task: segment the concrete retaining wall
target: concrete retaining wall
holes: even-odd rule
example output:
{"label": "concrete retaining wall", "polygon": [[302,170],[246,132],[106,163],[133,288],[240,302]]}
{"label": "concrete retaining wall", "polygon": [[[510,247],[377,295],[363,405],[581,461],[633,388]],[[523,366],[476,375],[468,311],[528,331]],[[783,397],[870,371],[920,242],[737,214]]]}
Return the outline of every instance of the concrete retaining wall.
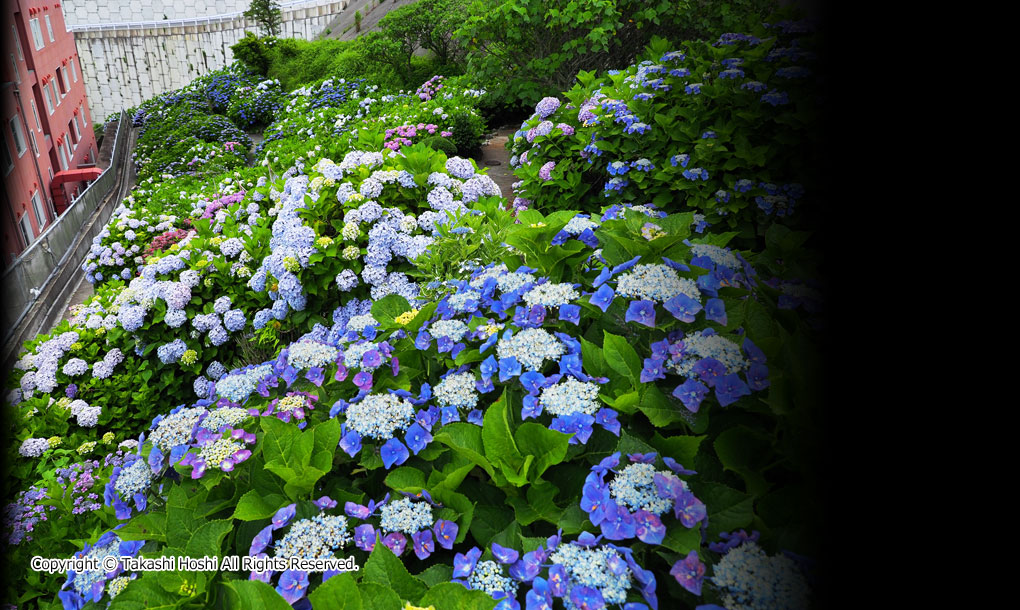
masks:
{"label": "concrete retaining wall", "polygon": [[[182,87],[199,76],[224,67],[233,61],[231,46],[243,37],[246,31],[257,32],[257,24],[241,16],[213,17],[208,18],[146,23],[102,25],[97,24],[73,26],[90,108],[97,119],[105,120],[109,115],[134,106],[158,94]],[[312,40],[346,7],[346,0],[321,0],[319,4],[309,3],[283,9],[282,36]]]}

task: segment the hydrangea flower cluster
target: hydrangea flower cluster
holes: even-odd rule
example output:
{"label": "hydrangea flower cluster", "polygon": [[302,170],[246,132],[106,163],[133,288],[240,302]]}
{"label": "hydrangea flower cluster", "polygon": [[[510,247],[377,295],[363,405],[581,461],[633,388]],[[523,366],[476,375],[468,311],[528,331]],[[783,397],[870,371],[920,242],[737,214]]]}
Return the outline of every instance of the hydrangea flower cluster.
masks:
{"label": "hydrangea flower cluster", "polygon": [[[112,597],[122,589],[124,585],[116,586],[112,582],[124,574],[123,564],[118,558],[117,567],[113,570],[100,569],[93,571],[77,572],[69,571],[68,576],[58,595],[65,608],[80,608],[89,602],[100,602],[106,593]],[[130,541],[123,541],[112,531],[107,531],[92,545],[86,544],[83,550],[75,553],[75,557],[83,557],[92,558],[104,565],[103,559],[107,557],[135,557],[145,542],[144,540]]]}
{"label": "hydrangea flower cluster", "polygon": [[133,513],[133,509],[126,503],[131,501],[139,512],[144,511],[147,506],[147,492],[155,479],[153,470],[142,456],[136,453],[128,455],[123,462],[115,467],[104,490],[104,501],[107,506],[113,506],[118,519],[129,519]]}
{"label": "hydrangea flower cluster", "polygon": [[48,488],[33,485],[29,489],[19,492],[13,501],[7,504],[4,509],[3,524],[6,535],[6,542],[13,546],[32,541],[32,533],[39,521],[47,521],[47,508],[50,512],[57,510],[56,506],[41,503],[49,499]]}
{"label": "hydrangea flower cluster", "polygon": [[193,446],[197,451],[189,451],[179,463],[184,466],[192,466],[191,479],[200,479],[208,468],[214,468],[226,472],[232,471],[236,465],[248,459],[252,452],[246,445],[253,445],[256,441],[256,435],[241,428],[234,429],[228,428],[215,432],[200,426],[197,430]]}
{"label": "hydrangea flower cluster", "polygon": [[581,508],[586,511],[592,524],[600,527],[603,535],[609,540],[623,540],[635,537],[648,544],[661,544],[668,530],[661,517],[672,509],[674,515],[686,528],[693,528],[707,517],[706,507],[677,475],[697,474],[685,469],[671,458],[664,456],[663,461],[671,472],[655,469],[654,463],[657,457],[655,453],[628,455],[629,465],[620,468],[621,454],[616,452],[593,467],[586,479],[582,491]]}
{"label": "hydrangea flower cluster", "polygon": [[[353,539],[348,530],[348,519],[341,515],[330,515],[325,512],[337,506],[337,502],[328,496],[323,496],[314,502],[321,512],[311,518],[298,520],[291,523],[296,514],[296,504],[290,504],[278,510],[274,515],[271,523],[254,536],[248,555],[256,557],[268,557],[265,551],[268,546],[274,548],[276,557],[298,557],[308,559],[320,559],[334,557],[336,552],[346,546]],[[286,570],[281,573],[275,590],[293,606],[305,597],[309,583],[309,572],[298,570]],[[259,580],[271,584],[276,572],[270,570],[265,572],[252,572],[249,580]],[[273,533],[290,525],[286,534],[274,544]],[[339,572],[334,571],[323,572],[324,582]]]}
{"label": "hydrangea flower cluster", "polygon": [[78,515],[86,512],[90,512],[100,509],[102,505],[98,502],[99,496],[91,490],[97,481],[97,471],[100,465],[98,460],[87,460],[83,462],[73,464],[69,467],[56,469],[57,480],[65,494],[69,491],[72,502],[71,514]]}
{"label": "hydrangea flower cluster", "polygon": [[265,416],[274,415],[283,422],[290,423],[294,419],[298,428],[303,429],[307,426],[306,417],[306,411],[312,411],[319,397],[308,392],[289,392],[284,396],[273,399],[265,410],[260,413],[258,409],[253,407],[246,412],[251,416]]}
{"label": "hydrangea flower cluster", "polygon": [[373,550],[378,534],[383,544],[399,557],[406,550],[407,535],[411,536],[414,554],[420,559],[427,559],[436,549],[437,542],[442,548],[451,550],[459,530],[455,522],[434,518],[432,507],[440,507],[425,489],[415,494],[401,492],[405,497],[395,501],[389,501],[389,494],[378,504],[371,500],[367,506],[349,502],[345,503],[345,512],[348,516],[366,521],[375,516],[379,516],[378,531],[372,523],[365,523],[355,528],[354,539],[357,547],[369,553]]}
{"label": "hydrangea flower cluster", "polygon": [[777,608],[796,610],[808,608],[810,604],[810,589],[804,575],[793,560],[784,555],[769,556],[752,540],[729,550],[713,568],[713,575],[709,580],[719,589],[725,608],[736,610],[761,610]]}
{"label": "hydrangea flower cluster", "polygon": [[[368,438],[383,443],[380,448],[383,463],[387,469],[405,462],[410,456],[409,448],[416,454],[426,447],[433,439],[431,431],[439,416],[438,409],[419,409],[416,414],[415,408],[426,403],[431,397],[431,388],[425,383],[417,400],[407,390],[392,390],[385,394],[368,394],[365,390],[350,402],[340,399],[331,409],[330,416],[334,418],[339,412],[345,415],[339,446],[349,455],[353,457],[361,450],[363,439]],[[395,435],[400,432],[404,433],[403,444]]]}
{"label": "hydrangea flower cluster", "polygon": [[680,331],[674,331],[661,341],[652,344],[652,356],[645,360],[642,378],[655,379],[664,379],[666,371],[686,377],[685,381],[674,389],[673,394],[692,412],[697,412],[710,389],[714,389],[715,395],[721,406],[727,406],[754,391],[762,391],[770,385],[765,354],[746,336],[741,347],[709,328],[698,333],[684,334]]}

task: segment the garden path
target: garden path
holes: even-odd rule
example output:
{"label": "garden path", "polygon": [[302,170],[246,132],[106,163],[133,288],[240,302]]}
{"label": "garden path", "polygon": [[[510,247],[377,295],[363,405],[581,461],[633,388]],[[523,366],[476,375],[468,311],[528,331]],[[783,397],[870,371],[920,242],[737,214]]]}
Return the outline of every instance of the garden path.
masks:
{"label": "garden path", "polygon": [[[136,184],[136,168],[131,160],[131,156],[138,138],[139,132],[138,127],[133,127],[128,137],[127,148],[123,161],[126,165],[126,171],[122,178],[118,193],[114,195],[120,201],[126,198]],[[64,320],[70,319],[71,315],[70,311],[71,307],[84,303],[88,298],[94,294],[93,285],[85,279],[85,273],[79,273],[78,283],[69,299],[64,303],[64,312],[61,318],[54,326]]]}
{"label": "garden path", "polygon": [[479,167],[485,167],[489,176],[494,180],[499,187],[503,196],[512,202],[513,198],[512,184],[517,181],[509,164],[510,152],[507,148],[507,142],[517,128],[513,126],[503,126],[498,129],[493,136],[482,145],[480,155],[474,159]]}

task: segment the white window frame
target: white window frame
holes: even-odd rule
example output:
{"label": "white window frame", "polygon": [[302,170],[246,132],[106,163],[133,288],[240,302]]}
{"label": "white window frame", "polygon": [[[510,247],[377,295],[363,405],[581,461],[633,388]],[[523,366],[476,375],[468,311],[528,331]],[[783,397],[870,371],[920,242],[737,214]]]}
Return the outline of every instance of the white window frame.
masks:
{"label": "white window frame", "polygon": [[58,149],[61,171],[66,171],[69,167],[69,163],[66,157],[64,149],[62,145],[58,145],[57,148]]}
{"label": "white window frame", "polygon": [[82,102],[79,107],[79,116],[80,116],[82,120],[82,124],[83,128],[87,123],[86,122],[87,119],[85,113],[84,105]]}
{"label": "white window frame", "polygon": [[14,53],[11,53],[10,56],[11,61],[16,83],[19,84],[21,83],[20,72],[17,66],[17,62],[15,59]]}
{"label": "white window frame", "polygon": [[34,99],[30,99],[30,103],[35,119],[37,126],[38,131],[42,132],[41,121]]}
{"label": "white window frame", "polygon": [[82,131],[78,124],[78,115],[73,115],[72,120],[76,137],[80,141],[82,138]]}
{"label": "white window frame", "polygon": [[41,86],[48,111],[49,115],[54,115],[54,103],[48,87],[44,84]]}
{"label": "white window frame", "polygon": [[52,90],[54,98],[56,101],[56,105],[58,106],[62,103],[63,96],[60,95],[58,90],[52,79],[49,83]]}
{"label": "white window frame", "polygon": [[31,198],[32,205],[36,216],[36,220],[39,227],[40,233],[48,224],[49,220],[46,215],[44,208],[43,208],[39,190],[37,189],[33,194]]}
{"label": "white window frame", "polygon": [[30,130],[31,142],[33,151],[36,157],[40,157],[40,153],[35,132]]}
{"label": "white window frame", "polygon": [[0,131],[0,139],[2,139],[3,155],[9,162],[4,169],[5,176],[13,170],[15,166],[15,162],[14,158],[11,154],[8,142],[5,134]]}
{"label": "white window frame", "polygon": [[24,56],[23,51],[17,31],[16,25],[12,24],[12,38],[15,40],[18,53],[19,60],[24,60]]}
{"label": "white window frame", "polygon": [[21,158],[28,149],[28,145],[22,132],[19,117],[16,113],[8,122],[14,137],[15,149],[16,149],[18,158]]}
{"label": "white window frame", "polygon": [[61,70],[62,74],[63,80],[64,85],[67,92],[70,92],[71,84],[67,75],[67,69],[65,68]]}
{"label": "white window frame", "polygon": [[76,150],[77,146],[81,139],[80,132],[77,125],[76,117],[72,116],[72,118],[69,122],[71,125],[69,135],[73,132],[72,143],[72,150]]}
{"label": "white window frame", "polygon": [[55,38],[54,36],[50,18],[49,15],[44,15],[44,19],[46,24],[50,42],[55,42]]}
{"label": "white window frame", "polygon": [[55,70],[55,77],[53,80],[57,82],[57,86],[56,91],[60,94],[61,98],[66,97],[69,87],[65,86],[65,82],[63,76],[64,71],[59,65]]}
{"label": "white window frame", "polygon": [[68,134],[64,134],[63,144],[66,150],[68,161],[68,169],[71,169],[71,165],[74,157],[72,148],[71,147],[70,138]]}
{"label": "white window frame", "polygon": [[26,242],[26,247],[34,243],[36,236],[31,224],[28,213],[26,211],[18,221],[19,229],[21,230],[22,236]]}
{"label": "white window frame", "polygon": [[35,50],[40,50],[45,46],[40,27],[38,18],[30,19],[30,28],[32,32],[33,39],[35,46]]}
{"label": "white window frame", "polygon": [[70,60],[71,70],[73,80],[75,83],[78,82],[77,70],[76,67],[75,59],[73,56]]}

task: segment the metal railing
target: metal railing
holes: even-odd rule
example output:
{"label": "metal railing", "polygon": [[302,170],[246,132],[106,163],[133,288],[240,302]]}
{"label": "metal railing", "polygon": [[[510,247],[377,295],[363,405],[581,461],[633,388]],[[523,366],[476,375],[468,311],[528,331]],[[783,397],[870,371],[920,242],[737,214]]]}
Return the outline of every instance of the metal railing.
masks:
{"label": "metal railing", "polygon": [[91,246],[91,238],[102,229],[116,205],[107,205],[89,227],[89,232],[79,242],[78,237],[87,222],[114,188],[118,187],[118,169],[123,164],[121,150],[127,145],[126,141],[131,129],[131,119],[123,110],[118,123],[110,166],[76,198],[26,250],[0,276],[5,298],[0,317],[4,335],[1,345],[5,346],[17,330],[25,316],[35,304],[39,296],[67,263],[77,265]]}
{"label": "metal railing", "polygon": [[[244,16],[244,10],[212,16],[181,19],[97,24],[79,24],[69,26],[69,31],[74,32],[105,31],[129,29],[143,29],[205,25],[229,22]],[[344,0],[296,0],[289,2],[280,2],[280,7],[284,10],[292,9],[301,5],[322,6],[339,3],[346,5]]]}

